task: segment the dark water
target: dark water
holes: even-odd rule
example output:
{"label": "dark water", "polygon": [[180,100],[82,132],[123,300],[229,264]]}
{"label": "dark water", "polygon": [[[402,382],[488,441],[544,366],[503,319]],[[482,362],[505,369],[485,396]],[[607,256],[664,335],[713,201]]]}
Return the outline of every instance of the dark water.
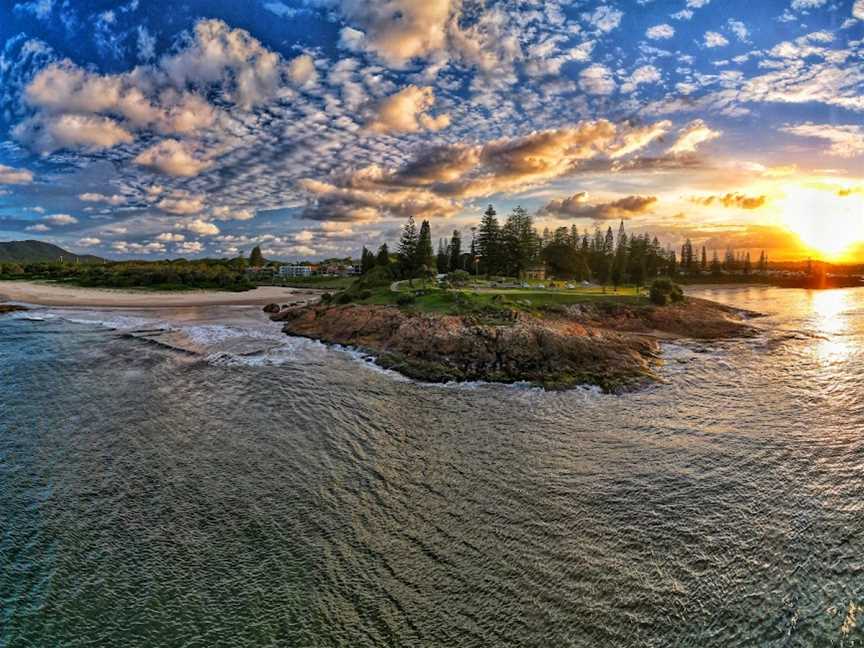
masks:
{"label": "dark water", "polygon": [[[803,292],[766,289],[700,291],[701,295],[773,314],[761,324],[772,329],[755,340],[669,347],[664,385],[620,398],[583,391],[556,394],[501,386],[423,386],[371,368],[342,351],[276,336],[277,348],[245,358],[218,352],[204,359],[124,337],[86,317],[0,320],[0,646],[862,646],[864,638],[864,291]],[[205,325],[188,330],[197,340],[214,345],[236,331]],[[113,326],[141,326],[138,320],[118,320]]]}

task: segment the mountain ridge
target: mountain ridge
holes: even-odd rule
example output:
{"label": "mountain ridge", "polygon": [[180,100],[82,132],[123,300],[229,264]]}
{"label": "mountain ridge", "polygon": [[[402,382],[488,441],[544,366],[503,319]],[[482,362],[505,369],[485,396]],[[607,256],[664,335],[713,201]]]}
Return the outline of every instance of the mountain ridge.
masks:
{"label": "mountain ridge", "polygon": [[24,241],[0,241],[0,263],[27,263],[56,262],[63,261],[73,263],[101,263],[106,260],[93,255],[78,255],[53,244],[35,240],[26,240]]}

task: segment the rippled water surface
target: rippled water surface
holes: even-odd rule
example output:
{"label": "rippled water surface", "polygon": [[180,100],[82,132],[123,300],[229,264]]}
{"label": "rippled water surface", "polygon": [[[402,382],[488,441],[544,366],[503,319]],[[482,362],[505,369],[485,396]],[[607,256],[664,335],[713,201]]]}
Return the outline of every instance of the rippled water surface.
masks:
{"label": "rippled water surface", "polygon": [[[272,325],[255,322],[252,334],[210,322],[172,324],[213,352],[194,356],[121,336],[122,329],[147,327],[156,316],[35,311],[0,321],[0,646],[785,646],[862,646],[864,634],[864,289],[816,292],[755,289],[699,289],[696,294],[769,314],[758,339],[667,347],[663,385],[622,397],[583,391],[550,394],[522,387],[419,385],[370,366],[345,351],[280,336]],[[244,335],[267,341],[266,348],[248,355],[218,349],[225,340]]]}

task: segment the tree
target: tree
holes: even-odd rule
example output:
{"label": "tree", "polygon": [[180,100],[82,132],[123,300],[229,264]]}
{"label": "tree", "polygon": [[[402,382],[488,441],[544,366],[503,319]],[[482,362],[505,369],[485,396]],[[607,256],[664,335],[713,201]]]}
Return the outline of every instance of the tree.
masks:
{"label": "tree", "polygon": [[715,251],[714,249],[711,264],[711,272],[713,276],[718,277],[722,274],[722,266],[719,260],[716,249]]}
{"label": "tree", "polygon": [[365,274],[373,268],[376,264],[375,255],[364,246],[362,249],[361,258],[361,274]]}
{"label": "tree", "polygon": [[707,271],[708,267],[707,259],[707,255],[705,246],[703,244],[701,252],[701,259],[700,268],[702,272]]}
{"label": "tree", "polygon": [[438,273],[447,273],[449,270],[450,260],[448,252],[443,239],[439,239],[438,250],[436,257],[436,264]]}
{"label": "tree", "polygon": [[418,235],[415,222],[413,216],[409,216],[408,220],[403,228],[398,251],[400,269],[403,275],[409,278],[413,277],[419,267],[416,262],[418,245]]}
{"label": "tree", "polygon": [[261,251],[260,246],[256,245],[252,250],[250,256],[249,263],[251,267],[262,267],[265,262]]}
{"label": "tree", "polygon": [[461,240],[461,235],[458,229],[453,231],[449,246],[449,271],[455,271],[461,268],[462,259]]}
{"label": "tree", "polygon": [[750,253],[751,252],[747,251],[745,257],[743,268],[744,275],[749,275],[752,270],[752,266]]}
{"label": "tree", "polygon": [[493,206],[489,205],[482,218],[476,243],[476,252],[479,257],[482,271],[487,274],[501,273],[501,230]]}
{"label": "tree", "polygon": [[432,245],[430,224],[428,220],[424,220],[421,224],[420,232],[419,232],[415,254],[415,269],[420,269],[424,267],[429,271],[436,267],[436,260]]}
{"label": "tree", "polygon": [[376,265],[383,267],[386,267],[390,265],[390,256],[388,247],[386,243],[383,243],[379,248],[378,252],[376,256]]}

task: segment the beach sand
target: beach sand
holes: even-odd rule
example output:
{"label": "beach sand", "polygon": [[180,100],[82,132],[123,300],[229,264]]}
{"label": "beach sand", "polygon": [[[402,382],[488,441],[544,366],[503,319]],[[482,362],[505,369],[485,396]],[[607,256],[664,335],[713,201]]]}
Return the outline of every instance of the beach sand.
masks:
{"label": "beach sand", "polygon": [[155,292],[113,289],[84,288],[54,284],[46,282],[0,281],[0,301],[10,301],[33,305],[79,308],[93,307],[98,308],[192,308],[208,306],[264,306],[270,303],[287,304],[317,300],[322,291],[306,289],[267,286],[244,292],[209,291]]}

